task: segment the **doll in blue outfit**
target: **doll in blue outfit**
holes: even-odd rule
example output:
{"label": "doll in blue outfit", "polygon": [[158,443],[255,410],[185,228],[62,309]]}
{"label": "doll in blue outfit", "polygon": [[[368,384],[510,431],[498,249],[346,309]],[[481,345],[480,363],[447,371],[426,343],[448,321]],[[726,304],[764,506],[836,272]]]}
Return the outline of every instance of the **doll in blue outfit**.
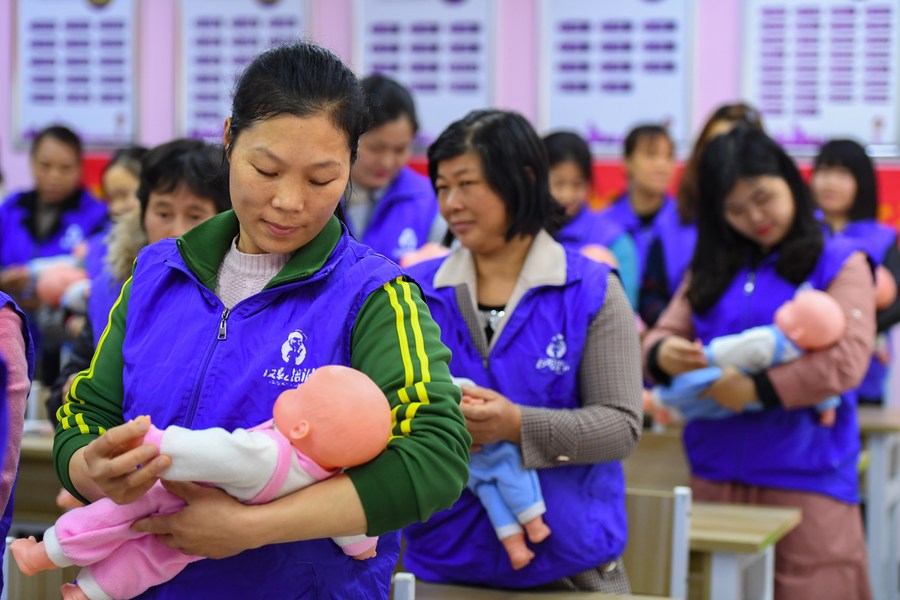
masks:
{"label": "doll in blue outfit", "polygon": [[[775,313],[774,324],[750,328],[736,334],[721,336],[713,339],[703,348],[709,367],[695,370],[673,377],[669,384],[655,386],[652,393],[656,402],[679,411],[684,419],[715,419],[733,416],[735,412],[716,403],[703,393],[722,375],[722,369],[730,366],[739,368],[750,374],[759,373],[770,367],[795,360],[808,351],[820,350],[834,345],[843,335],[846,328],[846,318],[837,302],[825,292],[809,288],[800,290],[794,299],[783,304]],[[820,425],[833,426],[840,397],[833,396],[816,405]],[[757,403],[746,406],[747,410],[762,410],[762,405]]]}
{"label": "doll in blue outfit", "polygon": [[[529,542],[536,544],[546,539],[552,533],[542,517],[546,510],[537,473],[534,469],[525,469],[522,465],[521,451],[512,442],[497,442],[483,446],[479,451],[470,453],[468,489],[480,500],[498,537],[507,553],[513,568],[517,570],[526,567],[535,556],[526,543],[526,535]],[[479,403],[484,401],[465,394],[465,388],[476,385],[472,380],[465,378],[453,378],[455,384],[463,390],[462,403]]]}

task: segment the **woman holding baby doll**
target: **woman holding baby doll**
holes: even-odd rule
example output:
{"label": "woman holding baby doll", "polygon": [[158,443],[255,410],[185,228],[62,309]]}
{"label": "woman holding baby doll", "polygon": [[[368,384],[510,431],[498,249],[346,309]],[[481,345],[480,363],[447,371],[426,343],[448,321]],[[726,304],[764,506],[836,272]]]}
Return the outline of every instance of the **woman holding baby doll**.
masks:
{"label": "woman holding baby doll", "polygon": [[[145,593],[155,598],[219,597],[274,598],[387,598],[400,543],[395,530],[453,504],[466,480],[469,439],[458,407],[459,393],[449,377],[449,354],[418,290],[393,263],[352,240],[335,212],[346,189],[359,138],[367,126],[364,96],[353,73],[331,53],[312,44],[301,43],[275,47],[259,55],[240,77],[223,136],[234,210],[217,215],[176,239],[165,239],[142,250],[114,308],[89,370],[75,380],[63,409],[53,449],[59,478],[72,493],[88,502],[106,496],[121,504],[138,498],[164,476],[171,459],[141,441],[147,429],[146,414],[155,426],[246,428],[270,418],[278,394],[305,381],[317,367],[344,364],[371,376],[393,407],[392,438],[374,461],[266,504],[245,506],[219,490],[188,483],[165,483],[186,505],[177,513],[138,520],[134,529],[155,534],[165,545],[185,553],[220,559],[194,562],[172,580]],[[380,535],[376,557],[361,562],[345,555],[328,537],[362,534]]]}
{"label": "woman holding baby doll", "polygon": [[618,277],[607,267],[566,249],[551,237],[563,220],[563,209],[549,193],[547,157],[540,139],[522,115],[498,110],[475,111],[449,126],[428,150],[429,174],[436,191],[441,213],[460,244],[449,256],[415,265],[410,273],[422,287],[445,342],[452,348],[451,373],[477,385],[463,385],[463,410],[476,450],[491,443],[508,442],[515,445],[525,469],[536,469],[546,509],[543,519],[551,532],[545,540],[529,544],[533,556],[526,566],[514,567],[478,498],[467,489],[452,509],[434,514],[427,522],[405,528],[404,567],[424,580],[504,588],[544,588],[624,593],[630,589],[619,557],[625,546],[624,480],[620,461],[631,452],[640,434],[642,421],[640,360],[633,314]]}
{"label": "woman holding baby doll", "polygon": [[[806,286],[826,291],[839,303],[848,319],[844,335],[835,345],[750,377],[731,367],[706,391],[717,403],[739,414],[719,420],[693,420],[685,426],[684,443],[691,469],[695,500],[795,506],[803,510],[802,524],[777,544],[775,598],[871,598],[859,505],[857,463],[859,448],[855,390],[866,369],[875,329],[872,273],[865,256],[846,240],[824,238],[813,214],[810,198],[797,169],[785,152],[759,129],[742,125],[710,142],[701,159],[699,170],[698,239],[690,274],[643,343],[648,373],[659,382],[707,364],[700,346],[714,338],[772,322],[775,310]],[[834,425],[822,425],[813,406],[836,393],[842,396]],[[764,410],[744,411],[752,403],[762,403]]]}

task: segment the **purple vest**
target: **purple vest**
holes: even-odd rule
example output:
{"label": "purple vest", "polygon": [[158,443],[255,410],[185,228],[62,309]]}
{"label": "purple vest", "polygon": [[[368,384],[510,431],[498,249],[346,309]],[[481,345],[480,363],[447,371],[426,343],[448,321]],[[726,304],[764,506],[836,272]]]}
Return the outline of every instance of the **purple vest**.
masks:
{"label": "purple vest", "polygon": [[[9,305],[18,315],[22,321],[22,334],[25,341],[26,359],[29,379],[33,378],[34,362],[34,349],[25,314],[8,295],[0,290],[0,308]],[[8,412],[7,407],[8,399],[6,395],[7,385],[7,372],[5,360],[0,355],[0,447],[5,448],[8,434]],[[0,534],[5,539],[10,529],[13,516],[15,483],[10,493],[9,499],[0,520]],[[0,453],[0,469],[2,469],[5,457]],[[2,560],[6,545],[0,549],[0,560]],[[0,573],[0,591],[2,591],[4,583]]]}
{"label": "purple vest", "polygon": [[[270,418],[278,394],[303,382],[317,367],[332,364],[350,365],[351,328],[368,294],[402,274],[397,266],[351,239],[346,230],[323,268],[309,279],[264,290],[237,304],[227,315],[220,300],[187,268],[173,239],[166,239],[140,251],[128,308],[123,354],[124,419],[147,413],[160,429],[172,424],[195,429],[217,426],[229,430],[249,428]],[[399,534],[381,535],[376,558],[356,562],[329,539],[271,545],[221,560],[204,560],[189,565],[172,581],[147,591],[141,598],[177,599],[201,597],[232,598],[388,598],[391,575],[399,553]]]}
{"label": "purple vest", "polygon": [[601,218],[598,214],[584,207],[565,224],[555,235],[555,239],[566,248],[576,251],[588,244],[597,244],[608,247],[625,232],[623,228],[613,221]]}
{"label": "purple vest", "polygon": [[681,283],[692,259],[697,237],[696,223],[683,223],[677,210],[668,210],[663,214],[658,216],[655,223],[663,248],[663,252],[670,293],[674,294]]}
{"label": "purple vest", "polygon": [[108,321],[109,314],[119,295],[124,282],[117,280],[106,267],[91,280],[91,290],[87,305],[87,318],[90,323],[95,347],[96,347]]}
{"label": "purple vest", "polygon": [[369,224],[360,241],[370,246],[377,252],[395,261],[407,253],[417,249],[426,243],[433,223],[438,213],[438,203],[430,180],[407,167],[403,167],[376,204]]}
{"label": "purple vest", "polygon": [[638,280],[643,282],[643,276],[650,247],[656,239],[660,240],[665,258],[669,289],[673,294],[681,282],[684,274],[690,263],[696,241],[696,227],[693,223],[685,224],[681,223],[675,201],[667,197],[651,225],[643,226],[641,220],[632,208],[627,194],[617,200],[599,215],[603,218],[611,221],[622,227],[634,240],[637,248],[639,275]]}
{"label": "purple vest", "polygon": [[[434,514],[426,523],[405,527],[404,567],[425,580],[513,588],[530,588],[594,568],[621,555],[627,536],[622,466],[619,462],[576,465],[537,470],[547,509],[544,519],[554,533],[534,549],[536,557],[526,568],[514,572],[480,501],[467,489],[451,509]],[[580,407],[578,373],[589,324],[602,308],[609,268],[567,251],[567,282],[561,286],[545,286],[529,290],[518,304],[485,362],[475,347],[459,309],[453,287],[434,288],[431,281],[443,258],[415,265],[410,272],[422,286],[434,318],[442,330],[442,341],[452,350],[451,373],[496,390],[519,404],[571,410]]]}
{"label": "purple vest", "polygon": [[[791,410],[777,408],[745,413],[715,421],[693,420],[684,429],[684,445],[694,475],[711,481],[734,482],[824,494],[845,502],[858,502],[857,458],[860,446],[856,410],[856,393],[852,389],[843,394],[834,426],[821,426],[814,407]],[[795,295],[797,287],[778,276],[775,270],[776,256],[770,255],[754,270],[746,268],[739,271],[720,299],[705,315],[693,315],[696,336],[705,344],[715,337],[741,332],[748,328],[772,323],[776,309]],[[824,249],[808,281],[814,289],[824,290],[842,268],[846,260],[857,248],[845,240],[827,240]]]}
{"label": "purple vest", "polygon": [[75,209],[63,211],[58,229],[42,242],[34,239],[25,224],[29,211],[24,202],[26,194],[18,194],[10,198],[0,206],[0,267],[26,264],[30,259],[69,254],[77,244],[98,231],[107,223],[107,207],[84,191]]}
{"label": "purple vest", "polygon": [[[872,259],[876,265],[882,265],[891,246],[897,244],[897,233],[893,228],[875,221],[855,221],[848,224],[841,235],[850,239]],[[868,371],[858,389],[860,396],[866,398],[882,398],[884,392],[883,388],[887,374],[888,368],[876,358],[873,358]]]}
{"label": "purple vest", "polygon": [[94,279],[98,274],[104,270],[104,261],[107,253],[108,247],[106,239],[112,227],[112,223],[110,220],[102,230],[94,234],[87,239],[87,253],[84,259],[84,267],[87,273],[89,279]]}

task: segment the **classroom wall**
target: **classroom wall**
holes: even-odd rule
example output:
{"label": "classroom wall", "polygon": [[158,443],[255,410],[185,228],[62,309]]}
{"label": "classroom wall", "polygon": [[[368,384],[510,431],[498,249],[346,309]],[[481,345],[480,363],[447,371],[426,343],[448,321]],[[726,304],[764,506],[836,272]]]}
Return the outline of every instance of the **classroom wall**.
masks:
{"label": "classroom wall", "polygon": [[[173,38],[178,0],[138,0],[138,139],[144,145],[153,145],[170,139],[175,133],[175,46]],[[497,0],[498,27],[496,32],[494,94],[496,106],[518,111],[534,121],[538,114],[538,81],[537,0]],[[694,120],[703,119],[712,106],[738,97],[737,63],[739,38],[738,25],[739,0],[697,0],[698,31],[709,31],[710,35],[699,36],[695,44],[694,103]],[[12,88],[14,60],[15,0],[0,0],[0,40],[7,40],[0,44],[0,159],[8,190],[30,185],[26,150],[13,148],[10,139],[12,128]],[[352,0],[309,0],[311,37],[352,63]]]}
{"label": "classroom wall", "polygon": [[[175,136],[175,68],[176,54],[174,36],[179,0],[136,0],[138,4],[138,142],[153,146]],[[692,120],[694,132],[716,105],[739,99],[739,83],[741,0],[695,0],[696,15],[692,82]],[[538,0],[496,0],[498,20],[494,64],[495,106],[516,110],[534,121],[538,115]],[[6,179],[5,187],[8,191],[28,186],[30,182],[26,149],[16,149],[11,146],[13,80],[15,13],[16,0],[0,0],[0,52],[0,165]],[[309,0],[311,37],[352,64],[352,0]],[[900,218],[900,161],[881,161],[883,199],[890,208],[891,218]],[[621,188],[622,175],[616,160],[597,160],[598,195],[605,197]]]}

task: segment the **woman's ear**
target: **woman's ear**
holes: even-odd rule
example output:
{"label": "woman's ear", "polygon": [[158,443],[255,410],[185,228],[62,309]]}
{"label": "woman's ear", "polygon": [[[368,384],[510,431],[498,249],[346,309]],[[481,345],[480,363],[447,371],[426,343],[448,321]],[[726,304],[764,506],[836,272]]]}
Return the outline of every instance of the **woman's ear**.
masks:
{"label": "woman's ear", "polygon": [[223,146],[225,151],[226,157],[230,156],[231,145],[233,141],[231,133],[231,118],[230,116],[225,119],[224,123],[222,139]]}

